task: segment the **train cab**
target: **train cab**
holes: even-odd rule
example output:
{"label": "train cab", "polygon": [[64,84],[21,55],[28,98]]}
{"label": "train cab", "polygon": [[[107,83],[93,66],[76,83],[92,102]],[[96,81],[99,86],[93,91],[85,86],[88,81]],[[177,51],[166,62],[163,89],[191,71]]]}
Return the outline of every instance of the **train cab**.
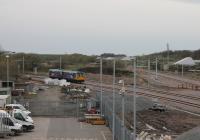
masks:
{"label": "train cab", "polygon": [[81,83],[85,81],[85,74],[83,72],[77,71],[63,71],[62,76],[63,74],[63,79],[65,79],[69,82]]}
{"label": "train cab", "polygon": [[50,69],[49,72],[49,78],[56,79],[62,79],[62,70],[58,69]]}

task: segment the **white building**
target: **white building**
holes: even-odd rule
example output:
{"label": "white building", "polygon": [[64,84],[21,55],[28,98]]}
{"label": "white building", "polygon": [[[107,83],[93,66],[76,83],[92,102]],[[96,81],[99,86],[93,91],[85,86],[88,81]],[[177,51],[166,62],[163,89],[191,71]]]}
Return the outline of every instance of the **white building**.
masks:
{"label": "white building", "polygon": [[4,104],[10,104],[11,102],[11,89],[9,88],[0,88],[0,108],[2,108],[6,105]]}

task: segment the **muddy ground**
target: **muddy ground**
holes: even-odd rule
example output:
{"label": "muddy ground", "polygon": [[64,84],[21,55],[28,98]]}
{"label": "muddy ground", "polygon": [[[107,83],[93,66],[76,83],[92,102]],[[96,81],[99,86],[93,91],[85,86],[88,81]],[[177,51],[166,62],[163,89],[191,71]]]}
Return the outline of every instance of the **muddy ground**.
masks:
{"label": "muddy ground", "polygon": [[[177,136],[194,128],[198,126],[200,126],[200,117],[196,116],[186,113],[174,110],[169,110],[165,112],[154,111],[150,110],[145,110],[143,111],[138,111],[137,114],[137,133],[142,133],[140,132],[144,131],[148,132],[152,134],[156,134],[160,135],[162,134],[166,135]],[[131,124],[133,124],[133,115],[132,113],[128,113],[130,114],[126,117],[127,123],[126,121],[127,126],[129,123],[129,127],[131,130],[130,125]],[[148,125],[153,128],[151,128],[151,129],[146,125]]]}

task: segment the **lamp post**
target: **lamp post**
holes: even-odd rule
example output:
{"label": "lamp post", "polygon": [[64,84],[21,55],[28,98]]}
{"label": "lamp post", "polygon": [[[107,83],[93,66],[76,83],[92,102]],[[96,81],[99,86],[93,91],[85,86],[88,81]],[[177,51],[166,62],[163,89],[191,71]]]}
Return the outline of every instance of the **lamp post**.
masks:
{"label": "lamp post", "polygon": [[115,89],[116,75],[116,58],[114,57],[107,57],[109,58],[105,58],[105,60],[113,60],[113,108],[112,113],[113,117],[112,124],[112,135],[113,135],[112,139],[115,140]]}
{"label": "lamp post", "polygon": [[151,69],[150,66],[151,63],[149,58],[148,61],[148,89],[150,86],[150,76],[151,78],[150,74],[151,76],[150,72]]}
{"label": "lamp post", "polygon": [[6,54],[7,66],[7,87],[9,87],[9,57],[11,56],[7,55]]}
{"label": "lamp post", "polygon": [[113,104],[112,117],[113,117],[112,124],[112,135],[113,135],[112,139],[115,140],[115,89],[116,75],[116,61],[115,57],[109,57],[105,59],[108,60],[113,60]]}
{"label": "lamp post", "polygon": [[102,67],[103,63],[103,58],[100,56],[96,58],[99,62],[100,60],[100,113],[102,117],[103,115],[103,100],[102,102],[103,98],[103,94],[102,96],[103,92],[102,86],[103,78],[102,79],[103,71],[103,65]]}
{"label": "lamp post", "polygon": [[102,63],[103,60],[101,56],[100,61],[100,86],[101,90],[100,88],[101,95],[100,99],[101,97],[100,101],[101,100],[100,110],[101,108],[101,116],[103,116],[103,102],[102,104],[103,98],[102,100],[103,96],[102,98],[103,94],[102,96],[103,92],[102,87],[102,76],[103,72]]}
{"label": "lamp post", "polygon": [[114,57],[113,62],[113,140],[115,140],[115,87],[116,73],[115,68],[116,70],[116,61]]}
{"label": "lamp post", "polygon": [[184,74],[184,68],[183,64],[181,65],[182,69],[182,78]]}
{"label": "lamp post", "polygon": [[23,63],[23,75],[25,71],[25,65],[24,54],[22,59]]}
{"label": "lamp post", "polygon": [[62,68],[62,56],[60,56],[60,71]]}
{"label": "lamp post", "polygon": [[125,140],[125,87],[124,80],[120,80],[119,83],[120,84],[122,84],[122,89],[121,89],[119,94],[122,96],[122,138],[120,139]]}
{"label": "lamp post", "polygon": [[9,60],[10,56],[8,55],[13,54],[15,54],[15,52],[9,51],[3,51],[2,54],[5,54],[7,66],[7,87],[9,87]]}
{"label": "lamp post", "polygon": [[136,128],[137,124],[136,121],[137,123],[136,116],[136,84],[137,70],[136,61],[136,57],[126,57],[121,60],[130,61],[130,60],[133,61],[133,69],[134,75],[133,79],[134,77],[133,82],[134,80],[133,89],[133,125],[134,123],[133,127],[134,126],[133,130],[134,128],[133,132],[134,136],[133,135],[133,140],[136,140]]}
{"label": "lamp post", "polygon": [[136,127],[137,123],[135,122],[137,122],[136,117],[136,71],[137,73],[136,68],[137,68],[136,65],[136,58],[133,59],[134,63],[133,62],[134,67],[133,65],[134,71],[134,84],[133,89],[134,93],[133,98],[134,106],[133,110],[134,109],[133,119],[134,123],[134,140],[136,140]]}
{"label": "lamp post", "polygon": [[158,58],[156,56],[156,80],[158,77]]}

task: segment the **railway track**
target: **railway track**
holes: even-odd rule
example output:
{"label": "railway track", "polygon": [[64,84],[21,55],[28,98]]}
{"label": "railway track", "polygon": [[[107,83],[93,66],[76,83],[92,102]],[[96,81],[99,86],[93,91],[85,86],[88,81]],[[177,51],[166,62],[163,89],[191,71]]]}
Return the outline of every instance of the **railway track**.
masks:
{"label": "railway track", "polygon": [[159,90],[157,89],[142,87],[138,87],[138,89],[142,89],[148,91],[155,92],[161,94],[173,96],[184,98],[193,100],[200,101],[200,97],[193,96],[180,94],[172,92]]}
{"label": "railway track", "polygon": [[[137,94],[138,95],[147,97],[151,98],[155,98],[160,100],[167,101],[174,103],[175,103],[188,106],[198,108],[196,109],[200,109],[200,104],[190,102],[181,100],[168,97],[164,97],[162,96],[156,95],[149,93],[140,92],[136,92]],[[112,92],[112,88],[108,89],[109,88],[103,88],[103,92]],[[126,95],[133,95],[133,91],[128,91],[127,90]],[[100,89],[93,89],[93,91],[97,91],[100,92]]]}
{"label": "railway track", "polygon": [[[168,101],[174,103],[180,104],[182,105],[186,105],[192,107],[196,107],[194,108],[200,109],[200,104],[187,101],[182,100],[180,99],[176,99],[172,97],[164,97],[160,95],[155,95],[155,93],[146,92],[136,91],[137,95],[144,96],[146,97],[159,99],[164,101]],[[198,97],[189,96],[185,95],[185,97],[183,94],[183,96],[179,94],[174,93],[172,96],[177,96],[175,97],[179,96],[178,97],[186,98],[186,97],[191,99],[200,101],[200,98]],[[113,88],[108,86],[103,86],[102,88],[104,92],[112,92]],[[93,84],[86,84],[86,85],[94,87],[94,86],[97,88],[93,88],[94,91],[98,91],[99,93],[100,89],[100,86],[96,84],[97,85]],[[133,90],[127,89],[126,92],[127,95],[133,95]],[[117,86],[116,85],[116,90],[120,90],[121,89]],[[151,92],[153,91],[159,93],[156,90],[152,89]],[[162,91],[160,91],[159,92],[162,93],[167,93]],[[150,91],[148,90],[146,89],[146,91]],[[169,94],[171,93],[167,94],[167,95],[171,95]]]}
{"label": "railway track", "polygon": [[[193,100],[200,101],[200,97],[193,96],[180,94],[172,92],[160,90],[152,88],[149,88],[138,86],[137,89],[142,89],[143,90],[152,92],[161,94],[166,95],[179,97]],[[86,85],[91,85],[98,86],[100,85],[94,84],[94,81],[91,82],[86,82]],[[131,86],[126,86],[126,88],[130,89],[133,87]]]}
{"label": "railway track", "polygon": [[[178,99],[176,99],[172,97],[164,97],[160,95],[165,95],[177,97],[182,98],[188,99],[196,101],[200,101],[200,97],[198,97],[186,95],[179,94],[167,91],[165,91],[149,88],[141,87],[137,87],[137,89],[140,89],[145,91],[147,92],[136,91],[137,95],[144,96],[146,97],[159,99],[164,101],[168,101],[170,102],[179,104],[188,106],[193,107],[200,109],[200,104],[191,102]],[[91,86],[93,91],[100,91],[100,84],[94,81],[90,81],[92,80],[85,82],[86,87],[87,86]],[[102,88],[104,92],[107,91],[112,92],[113,88],[112,89],[112,85],[103,85]],[[133,95],[133,91],[131,86],[128,86],[126,92],[127,95]],[[43,81],[44,77],[35,76],[32,80],[41,81],[39,82]],[[121,87],[116,85],[116,90],[120,90],[121,88]],[[155,95],[156,93],[161,94],[159,95]],[[76,85],[81,85],[79,84],[73,84]]]}
{"label": "railway track", "polygon": [[[158,73],[158,77],[160,77],[170,79],[177,82],[181,84],[186,84],[191,85],[200,86],[200,83],[198,81],[194,80],[189,80],[181,78],[175,77],[177,76],[173,77],[173,75],[161,74],[163,73],[159,74]],[[155,75],[155,73],[153,72],[150,73],[153,75]]]}

